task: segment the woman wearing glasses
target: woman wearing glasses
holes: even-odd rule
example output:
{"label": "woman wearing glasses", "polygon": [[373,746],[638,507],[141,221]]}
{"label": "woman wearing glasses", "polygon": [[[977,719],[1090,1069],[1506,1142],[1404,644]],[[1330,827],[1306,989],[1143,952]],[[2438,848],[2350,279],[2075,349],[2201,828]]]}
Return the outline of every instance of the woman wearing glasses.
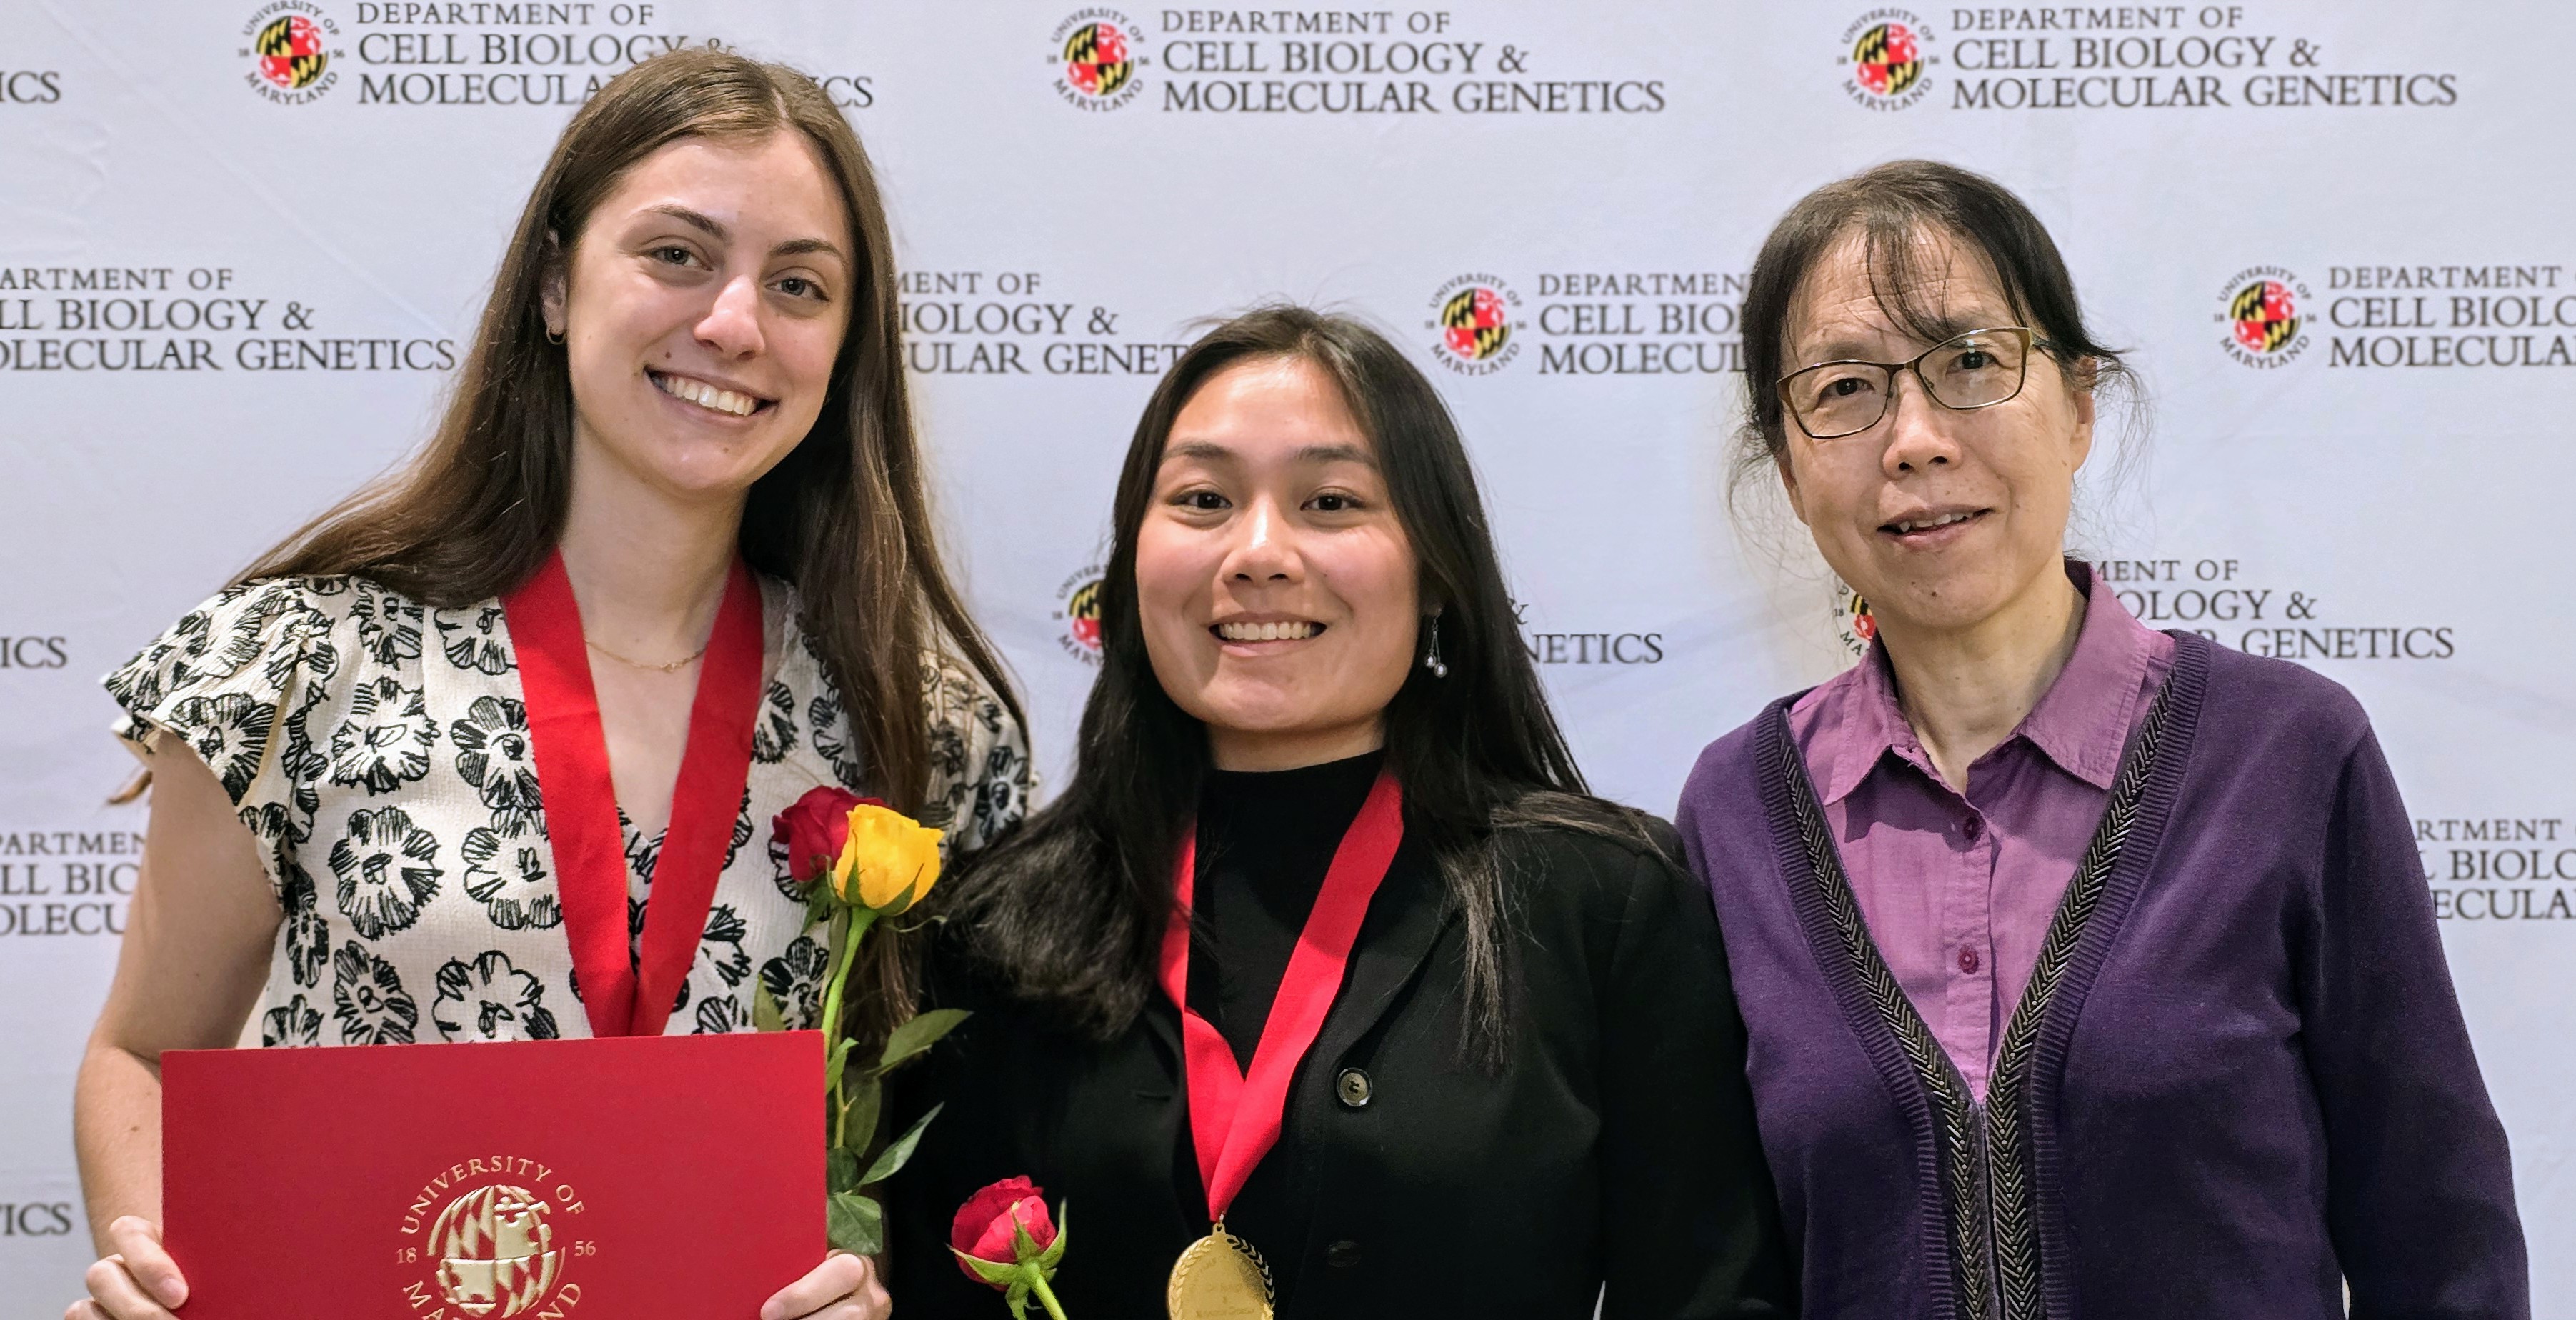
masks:
{"label": "woman wearing glasses", "polygon": [[1748,1070],[1811,1316],[2265,1316],[2357,1316],[2522,1317],[2530,1302],[2508,1156],[2457,1006],[2405,810],[2364,713],[2342,688],[2301,668],[2146,629],[2063,546],[2074,480],[2092,445],[2098,389],[2128,383],[2121,358],[2092,338],[2054,243],[2021,201],[1992,181],[1940,164],[1900,161],[1825,187],[1793,207],[1764,244],[1743,308],[1749,400],[1744,463],[1772,468],[1828,564],[1869,603],[1877,640],[1856,669],[1772,706],[1706,751],[1685,789],[1678,819],[1696,869],[1712,886],[1750,1039]]}

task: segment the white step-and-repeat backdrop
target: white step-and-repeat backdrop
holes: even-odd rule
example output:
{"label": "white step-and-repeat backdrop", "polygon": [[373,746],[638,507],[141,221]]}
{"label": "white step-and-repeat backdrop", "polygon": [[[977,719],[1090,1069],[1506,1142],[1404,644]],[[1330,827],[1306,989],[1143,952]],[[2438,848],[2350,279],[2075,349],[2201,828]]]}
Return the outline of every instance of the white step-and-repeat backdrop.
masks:
{"label": "white step-and-repeat backdrop", "polygon": [[[1203,316],[1279,295],[1362,312],[1410,346],[1461,416],[1492,498],[1526,632],[1596,786],[1665,811],[1696,751],[1773,696],[1846,662],[1849,626],[1822,566],[1759,492],[1735,515],[1725,497],[1743,276],[1768,223],[1806,189],[1876,161],[1929,154],[1996,174],[2050,223],[2109,342],[2133,347],[2152,394],[2118,480],[2096,472],[2080,542],[2142,618],[2315,667],[2367,703],[2404,786],[2486,1076],[2511,1133],[2542,1315],[2576,1315],[2576,705],[2565,540],[2576,422],[2576,186],[2564,133],[2576,8],[2537,0],[1873,7],[1875,0],[1581,4],[1544,0],[1385,8],[668,0],[0,0],[0,1073],[0,1320],[55,1316],[89,1258],[69,1137],[71,1076],[116,954],[146,810],[104,804],[129,771],[96,680],[264,547],[425,436],[514,216],[559,125],[599,82],[652,51],[711,41],[794,63],[826,81],[884,170],[901,247],[913,365],[951,543],[975,604],[1027,688],[1042,763],[1060,768],[1093,663],[1084,611],[1118,459],[1149,386]],[[1446,341],[1439,309],[1473,285],[1510,329],[1481,356]],[[1126,58],[1108,77],[1077,77],[1062,52],[1085,26]],[[2230,311],[2251,288],[2277,323],[2238,324]],[[265,60],[266,32],[310,60]]]}

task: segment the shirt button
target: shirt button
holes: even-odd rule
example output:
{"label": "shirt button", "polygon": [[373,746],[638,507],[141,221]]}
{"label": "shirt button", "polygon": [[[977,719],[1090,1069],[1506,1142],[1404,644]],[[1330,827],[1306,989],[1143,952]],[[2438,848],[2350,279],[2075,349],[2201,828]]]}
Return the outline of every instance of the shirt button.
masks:
{"label": "shirt button", "polygon": [[1371,1079],[1362,1069],[1350,1068],[1342,1071],[1337,1077],[1336,1090],[1340,1102],[1347,1108],[1358,1109],[1366,1107],[1371,1101],[1373,1090]]}
{"label": "shirt button", "polygon": [[1978,971],[1980,964],[1979,956],[1973,948],[1962,947],[1958,953],[1957,964],[1962,973],[1973,975]]}
{"label": "shirt button", "polygon": [[1332,1268],[1345,1269],[1356,1267],[1362,1259],[1362,1249],[1355,1241],[1341,1240],[1332,1243],[1327,1247],[1326,1261]]}
{"label": "shirt button", "polygon": [[1980,838],[1983,832],[1983,824],[1980,818],[1971,816],[1962,823],[1961,830],[1964,838],[1973,843]]}

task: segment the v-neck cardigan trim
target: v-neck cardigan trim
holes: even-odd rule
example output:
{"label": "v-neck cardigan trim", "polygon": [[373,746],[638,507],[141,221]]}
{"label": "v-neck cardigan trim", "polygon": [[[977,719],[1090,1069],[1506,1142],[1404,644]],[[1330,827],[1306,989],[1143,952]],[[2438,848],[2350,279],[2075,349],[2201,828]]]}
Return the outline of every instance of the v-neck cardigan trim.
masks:
{"label": "v-neck cardigan trim", "polygon": [[[1922,1263],[1937,1315],[1964,1320],[1958,1302],[1962,1274],[1952,1244],[1954,1218],[1944,1166],[1943,1114],[1926,1088],[1924,1072],[1897,1032],[1912,1006],[1873,995],[1838,926],[1831,892],[1814,867],[1802,817],[1814,818],[1814,793],[1787,724],[1787,711],[1802,693],[1777,700],[1756,723],[1755,760],[1761,772],[1760,791],[1783,883],[1816,964],[1848,1026],[1914,1135]],[[2072,1248],[2053,1197],[2062,1169],[2056,1130],[2041,1117],[2055,1111],[2071,1038],[2083,1003],[2150,871],[2189,761],[2206,684],[2211,642],[2177,632],[2178,648],[2160,702],[2161,743],[2136,792],[2135,817],[2042,1012],[2020,1107],[2029,1159],[2032,1228],[2038,1243],[2041,1305],[2045,1314],[2065,1315],[2072,1307],[2072,1284],[2065,1266]],[[1984,1315],[1987,1298],[1979,1297],[1971,1314]],[[1829,837],[1821,843],[1838,869]],[[1935,1047],[1935,1064],[1951,1066]],[[1991,1249],[1991,1224],[1982,1243]]]}
{"label": "v-neck cardigan trim", "polygon": [[2141,790],[2136,824],[2105,884],[2100,903],[2073,954],[2034,1045],[2029,1108],[2035,1226],[2040,1240],[2044,1305],[2049,1315],[2067,1316],[2073,1309],[2073,1284],[2065,1263],[2073,1254],[2063,1215],[2051,1204],[2062,1179],[2062,1151],[2055,1126],[2038,1119],[2056,1112],[2074,1031],[2086,999],[2154,866],[2192,757],[2214,642],[2179,630],[2174,664],[2158,700],[2166,704],[2164,742]]}

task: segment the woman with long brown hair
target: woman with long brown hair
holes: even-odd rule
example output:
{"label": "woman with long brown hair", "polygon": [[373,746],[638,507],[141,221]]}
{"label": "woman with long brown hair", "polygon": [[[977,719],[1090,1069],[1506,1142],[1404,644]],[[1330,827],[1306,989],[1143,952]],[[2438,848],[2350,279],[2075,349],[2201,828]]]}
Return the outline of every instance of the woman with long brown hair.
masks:
{"label": "woman with long brown hair", "polygon": [[[796,891],[754,832],[809,788],[832,783],[881,797],[974,848],[1022,814],[1029,776],[1015,703],[938,561],[907,403],[890,239],[871,167],[846,121],[804,76],[703,49],[646,61],[608,85],[570,121],[521,217],[445,420],[413,462],[294,535],[108,679],[154,794],[141,877],[116,976],[78,1078],[77,1139],[93,1230],[102,1250],[76,1320],[162,1320],[188,1293],[158,1235],[159,1052],[234,1044],[257,1009],[262,1043],[278,1046],[746,1030],[758,980],[797,1026],[815,1021],[823,960]],[[882,1316],[886,1297],[866,1260],[836,1255],[768,1301],[764,1318]],[[878,1030],[907,1010],[898,956],[878,940],[876,988],[854,1011]],[[537,773],[549,727],[592,751],[577,774]]]}

